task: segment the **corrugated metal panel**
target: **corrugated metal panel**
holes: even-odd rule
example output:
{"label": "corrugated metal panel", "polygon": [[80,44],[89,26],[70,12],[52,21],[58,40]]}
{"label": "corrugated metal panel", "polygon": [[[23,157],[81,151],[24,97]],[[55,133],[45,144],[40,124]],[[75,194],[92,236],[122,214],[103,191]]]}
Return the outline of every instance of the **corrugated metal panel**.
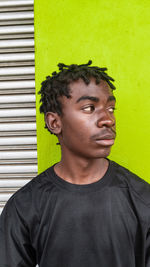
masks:
{"label": "corrugated metal panel", "polygon": [[0,98],[0,103],[5,103],[3,104],[8,103],[18,103],[35,102],[35,95],[33,94],[26,95],[22,94],[24,95],[8,95],[10,96],[6,95],[8,96],[2,95]]}
{"label": "corrugated metal panel", "polygon": [[0,139],[0,146],[5,146],[14,145],[12,146],[19,145],[30,145],[30,144],[32,145],[37,143],[37,139],[34,135],[33,137],[16,137],[18,138],[14,137],[10,138],[4,137]]}
{"label": "corrugated metal panel", "polygon": [[30,25],[26,25],[22,26],[1,26],[0,29],[0,34],[7,34],[22,33],[20,34],[25,33],[33,33],[34,31],[34,27]]}
{"label": "corrugated metal panel", "polygon": [[14,62],[19,61],[20,64],[20,61],[34,61],[34,53],[13,53],[11,54],[1,54],[0,57],[0,62],[9,62],[10,65],[10,62]]}
{"label": "corrugated metal panel", "polygon": [[0,17],[0,21],[4,21],[17,20],[21,20],[22,23],[22,20],[27,19],[33,19],[34,17],[34,15],[32,11],[27,11],[29,12],[9,12],[1,13]]}
{"label": "corrugated metal panel", "polygon": [[21,8],[23,6],[27,6],[27,7],[31,6],[33,10],[33,0],[15,0],[17,1],[9,0],[10,1],[5,0],[1,0],[0,5],[1,8],[9,7],[9,8],[13,7],[17,7],[17,6]]}
{"label": "corrugated metal panel", "polygon": [[[4,50],[0,50],[1,52],[5,51],[4,49],[6,48],[10,48],[10,53],[14,52],[14,48],[17,48],[15,52],[19,53],[20,52],[24,49],[23,48],[27,50],[25,50],[26,52],[29,47],[32,52],[34,49],[34,40],[32,39],[19,39],[20,35],[18,35],[18,39],[16,40],[17,39],[12,40],[6,39],[7,36],[4,38],[2,35],[1,38],[2,39],[2,37],[7,40],[2,40],[1,40],[0,44],[0,48],[1,48]],[[12,38],[15,37],[11,35]],[[6,52],[8,52],[7,49]],[[25,35],[24,36],[25,38]]]}
{"label": "corrugated metal panel", "polygon": [[34,17],[33,6],[33,0],[19,0],[13,1],[1,0],[0,3],[0,214],[3,207],[6,202],[14,192],[24,185],[37,174],[37,150],[36,127],[35,92],[34,70],[34,26],[33,21]]}
{"label": "corrugated metal panel", "polygon": [[20,107],[19,111],[18,109],[12,109],[10,112],[10,109],[3,109],[1,110],[0,108],[0,116],[1,118],[5,117],[3,118],[8,117],[18,117],[31,116],[35,116],[36,114],[36,110],[31,108],[29,109],[30,108],[22,109]]}
{"label": "corrugated metal panel", "polygon": [[5,94],[6,93],[6,89],[12,89],[12,94],[14,93],[15,95],[15,89],[27,89],[31,88],[31,89],[35,88],[35,81],[31,80],[27,81],[13,81],[9,82],[11,81],[0,82],[0,90],[5,90]]}
{"label": "corrugated metal panel", "polygon": [[6,76],[13,75],[18,75],[16,76],[23,75],[25,76],[26,74],[31,75],[29,74],[34,74],[34,67],[8,67],[4,68],[0,68],[0,76],[5,76],[7,81],[7,78],[10,78],[8,77],[6,77]]}

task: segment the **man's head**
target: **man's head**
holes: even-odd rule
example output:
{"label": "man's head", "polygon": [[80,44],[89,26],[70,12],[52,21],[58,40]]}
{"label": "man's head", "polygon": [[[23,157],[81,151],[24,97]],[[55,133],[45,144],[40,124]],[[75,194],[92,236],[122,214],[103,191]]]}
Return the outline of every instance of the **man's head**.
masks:
{"label": "man's head", "polygon": [[111,81],[115,81],[112,77],[108,76],[106,72],[107,68],[102,68],[95,66],[91,66],[92,62],[91,59],[87,64],[77,65],[78,64],[66,65],[60,62],[58,65],[59,68],[59,72],[53,72],[51,76],[47,76],[45,81],[42,82],[42,86],[40,91],[39,93],[41,94],[41,98],[40,102],[42,102],[41,106],[40,107],[40,112],[45,114],[48,112],[55,112],[59,114],[57,115],[62,115],[62,106],[61,102],[60,97],[65,96],[69,99],[71,97],[70,92],[70,83],[71,83],[80,79],[81,79],[85,82],[84,83],[88,85],[90,82],[91,77],[92,78],[96,78],[95,79],[96,84],[99,84],[101,80],[105,80],[113,91],[115,88]]}
{"label": "man's head", "polygon": [[115,100],[113,93],[115,86],[110,82],[115,80],[106,74],[106,68],[101,68],[89,65],[93,62],[89,61],[88,64],[78,65],[73,64],[69,66],[62,64],[58,64],[60,70],[58,73],[54,72],[51,77],[49,75],[47,78],[42,84],[41,91],[41,100],[42,104],[39,110],[45,114],[46,126],[50,132],[58,136],[62,149],[67,149],[83,156],[92,157],[104,157],[109,154],[111,145],[113,144],[115,136],[115,120],[113,112],[115,104]]}

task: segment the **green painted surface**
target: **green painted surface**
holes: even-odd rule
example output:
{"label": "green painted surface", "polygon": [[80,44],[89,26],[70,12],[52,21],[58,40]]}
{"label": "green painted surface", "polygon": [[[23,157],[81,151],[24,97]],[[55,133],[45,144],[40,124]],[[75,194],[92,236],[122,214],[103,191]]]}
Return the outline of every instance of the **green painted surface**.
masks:
{"label": "green painted surface", "polygon": [[[110,158],[125,166],[146,180],[150,182],[149,166],[150,150],[150,80],[149,82],[150,70],[149,66],[150,58],[150,18],[149,14],[150,6],[150,0],[144,0],[116,1],[110,0],[106,1],[92,0],[73,0],[35,0],[35,45],[36,79],[36,90],[39,91],[41,81],[55,69],[58,62],[63,62],[67,64],[74,63],[86,63],[89,59],[93,60],[94,65],[104,66],[108,66],[108,73],[115,78],[117,89],[115,93],[117,100],[117,109],[116,113],[117,121],[117,138],[116,143],[112,150]],[[60,156],[59,146],[56,146],[56,138],[49,133],[44,127],[43,115],[39,114],[39,96],[37,96],[37,127],[38,149],[38,166],[40,172],[59,160]]]}

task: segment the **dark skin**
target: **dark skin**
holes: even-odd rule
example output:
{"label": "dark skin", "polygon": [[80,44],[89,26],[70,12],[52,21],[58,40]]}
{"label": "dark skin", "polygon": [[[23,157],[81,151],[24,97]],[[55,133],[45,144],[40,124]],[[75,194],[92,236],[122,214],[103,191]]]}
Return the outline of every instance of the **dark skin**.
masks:
{"label": "dark skin", "polygon": [[48,112],[46,115],[46,122],[49,129],[58,137],[61,147],[61,161],[54,166],[55,171],[60,177],[68,182],[75,184],[89,184],[97,181],[102,178],[107,170],[109,162],[106,158],[109,154],[115,138],[115,116],[114,118],[115,100],[112,90],[109,86],[106,81],[101,80],[100,84],[97,85],[94,78],[92,78],[90,84],[86,85],[82,79],[80,79],[70,84],[71,94],[71,98],[61,97],[62,109],[63,114],[60,116],[56,113]]}

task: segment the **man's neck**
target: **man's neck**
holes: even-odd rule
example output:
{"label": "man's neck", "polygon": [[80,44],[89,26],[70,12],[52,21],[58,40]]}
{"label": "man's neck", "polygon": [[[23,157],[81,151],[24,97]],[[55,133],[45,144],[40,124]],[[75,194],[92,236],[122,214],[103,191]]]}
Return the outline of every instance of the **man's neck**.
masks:
{"label": "man's neck", "polygon": [[108,168],[108,160],[104,158],[92,159],[88,159],[76,157],[68,157],[62,156],[61,161],[57,164],[56,164],[54,168],[57,175],[68,182],[72,183],[73,184],[88,184],[93,183],[97,181],[103,177],[106,172]]}

